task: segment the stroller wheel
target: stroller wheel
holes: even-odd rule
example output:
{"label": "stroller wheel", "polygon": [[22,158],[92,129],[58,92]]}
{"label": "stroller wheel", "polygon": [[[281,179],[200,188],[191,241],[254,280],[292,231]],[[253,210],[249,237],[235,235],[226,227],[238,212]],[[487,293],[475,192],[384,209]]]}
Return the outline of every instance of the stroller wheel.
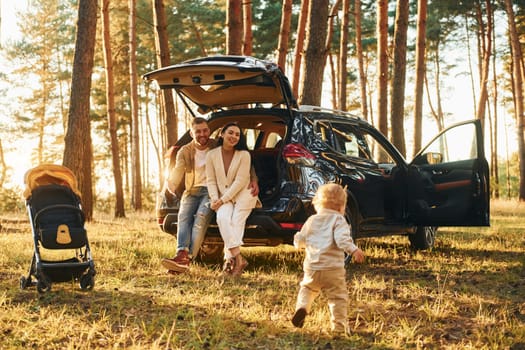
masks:
{"label": "stroller wheel", "polygon": [[51,288],[52,283],[44,276],[43,276],[38,280],[37,285],[37,291],[40,293],[50,292]]}
{"label": "stroller wheel", "polygon": [[28,287],[29,284],[31,284],[31,280],[26,278],[25,276],[21,276],[20,279],[20,289],[22,289],[22,290]]}
{"label": "stroller wheel", "polygon": [[80,279],[80,288],[83,290],[91,290],[94,288],[95,280],[94,282],[94,277],[92,274],[88,273],[83,275],[82,275]]}

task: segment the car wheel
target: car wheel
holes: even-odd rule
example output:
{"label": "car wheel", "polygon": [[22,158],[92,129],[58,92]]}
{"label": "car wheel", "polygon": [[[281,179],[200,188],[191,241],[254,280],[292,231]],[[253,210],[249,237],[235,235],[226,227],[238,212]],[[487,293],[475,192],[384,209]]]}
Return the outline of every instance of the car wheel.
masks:
{"label": "car wheel", "polygon": [[425,250],[430,249],[434,246],[436,234],[438,227],[434,226],[418,226],[415,233],[409,235],[409,240],[411,244],[411,248],[414,250]]}
{"label": "car wheel", "polygon": [[208,262],[212,262],[221,261],[223,257],[224,253],[224,245],[219,243],[210,244],[204,243],[201,247],[201,248],[199,252],[199,256],[202,261]]}

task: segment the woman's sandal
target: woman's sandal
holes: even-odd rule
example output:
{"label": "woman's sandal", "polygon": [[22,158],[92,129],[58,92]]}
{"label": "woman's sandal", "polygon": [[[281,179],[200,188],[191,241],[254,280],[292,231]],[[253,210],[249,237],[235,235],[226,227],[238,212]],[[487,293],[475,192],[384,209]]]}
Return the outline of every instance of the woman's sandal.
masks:
{"label": "woman's sandal", "polygon": [[227,259],[224,260],[223,267],[223,273],[227,275],[231,275],[233,270],[235,266],[235,262],[236,262],[234,257]]}
{"label": "woman's sandal", "polygon": [[247,260],[240,254],[231,259],[234,259],[234,265],[232,270],[231,273],[232,276],[240,276],[245,268],[248,264]]}

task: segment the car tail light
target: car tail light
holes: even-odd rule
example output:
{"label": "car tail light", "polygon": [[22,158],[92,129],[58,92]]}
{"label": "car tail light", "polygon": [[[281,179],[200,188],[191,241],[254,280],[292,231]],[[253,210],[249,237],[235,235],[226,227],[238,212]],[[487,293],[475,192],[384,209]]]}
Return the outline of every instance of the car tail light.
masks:
{"label": "car tail light", "polygon": [[292,143],[286,145],[283,149],[282,153],[284,158],[286,159],[288,163],[293,164],[302,164],[312,166],[314,165],[316,157],[311,153],[301,144],[296,143]]}
{"label": "car tail light", "polygon": [[279,223],[279,224],[282,229],[293,230],[299,230],[302,228],[303,224],[301,223],[297,223],[291,222],[293,223]]}

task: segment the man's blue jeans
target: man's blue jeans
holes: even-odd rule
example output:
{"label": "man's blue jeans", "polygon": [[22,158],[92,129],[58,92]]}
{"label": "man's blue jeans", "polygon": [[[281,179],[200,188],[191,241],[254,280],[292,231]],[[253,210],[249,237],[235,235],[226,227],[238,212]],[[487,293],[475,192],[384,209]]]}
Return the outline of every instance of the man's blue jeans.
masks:
{"label": "man's blue jeans", "polygon": [[178,215],[177,238],[177,252],[181,250],[187,250],[192,257],[196,257],[204,239],[208,227],[214,212],[210,209],[208,192],[206,187],[195,187],[187,191],[185,191],[181,200]]}

